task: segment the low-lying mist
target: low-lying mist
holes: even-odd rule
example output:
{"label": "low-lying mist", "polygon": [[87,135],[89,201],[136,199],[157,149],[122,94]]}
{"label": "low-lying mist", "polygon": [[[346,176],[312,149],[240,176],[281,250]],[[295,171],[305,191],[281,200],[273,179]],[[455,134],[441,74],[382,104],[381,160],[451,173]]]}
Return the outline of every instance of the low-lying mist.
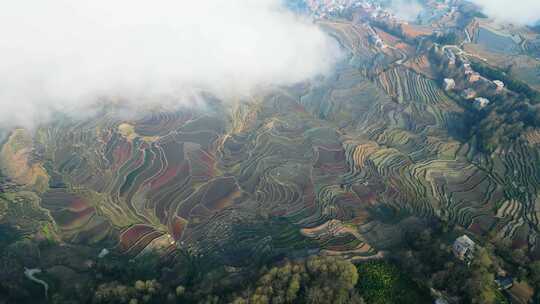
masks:
{"label": "low-lying mist", "polygon": [[505,0],[469,0],[472,2],[480,6],[485,14],[495,19],[520,25],[533,25],[540,20],[540,0],[515,0],[511,1]]}
{"label": "low-lying mist", "polygon": [[422,5],[416,0],[391,0],[389,10],[399,18],[406,21],[415,21],[420,14],[422,13],[423,9]]}
{"label": "low-lying mist", "polygon": [[162,0],[158,1],[138,0],[104,0],[82,1],[58,0],[41,1],[25,0],[0,0],[0,126],[24,125],[28,127],[46,120],[54,110],[68,110],[83,111],[104,96],[126,100],[136,105],[151,103],[163,103],[189,105],[197,102],[193,96],[199,91],[205,91],[225,99],[233,96],[249,94],[261,87],[292,84],[328,72],[339,57],[338,45],[315,25],[296,16],[282,7],[281,0]]}

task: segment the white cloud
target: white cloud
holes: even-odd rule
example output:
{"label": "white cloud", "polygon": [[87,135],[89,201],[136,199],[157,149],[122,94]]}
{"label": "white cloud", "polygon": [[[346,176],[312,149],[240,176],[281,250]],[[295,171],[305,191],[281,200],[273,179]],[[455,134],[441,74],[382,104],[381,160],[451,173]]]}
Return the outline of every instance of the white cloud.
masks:
{"label": "white cloud", "polygon": [[410,21],[414,21],[423,10],[422,5],[416,0],[392,0],[390,4],[390,11],[399,18],[403,20]]}
{"label": "white cloud", "polygon": [[301,20],[281,7],[281,0],[94,0],[90,1],[68,0],[0,0],[0,125],[28,123],[48,115],[51,109],[62,109],[85,106],[94,102],[98,96],[112,95],[134,100],[160,99],[164,96],[184,96],[195,90],[206,90],[220,96],[248,93],[262,86],[291,84],[327,72],[337,60],[338,48],[332,39],[307,20]]}
{"label": "white cloud", "polygon": [[503,21],[521,25],[532,24],[540,20],[540,0],[511,0],[513,1],[505,0],[470,0],[474,3],[478,5],[482,8],[484,13],[490,17]]}

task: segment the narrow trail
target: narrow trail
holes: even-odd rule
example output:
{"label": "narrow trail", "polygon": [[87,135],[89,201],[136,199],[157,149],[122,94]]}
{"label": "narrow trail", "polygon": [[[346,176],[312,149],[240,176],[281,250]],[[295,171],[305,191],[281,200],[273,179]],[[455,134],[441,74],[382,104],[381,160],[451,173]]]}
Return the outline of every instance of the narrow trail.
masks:
{"label": "narrow trail", "polygon": [[35,282],[43,286],[44,288],[45,294],[45,298],[49,297],[48,296],[48,288],[49,288],[48,284],[44,281],[35,277],[35,275],[40,273],[43,271],[42,270],[37,268],[29,269],[25,267],[24,275],[30,280]]}

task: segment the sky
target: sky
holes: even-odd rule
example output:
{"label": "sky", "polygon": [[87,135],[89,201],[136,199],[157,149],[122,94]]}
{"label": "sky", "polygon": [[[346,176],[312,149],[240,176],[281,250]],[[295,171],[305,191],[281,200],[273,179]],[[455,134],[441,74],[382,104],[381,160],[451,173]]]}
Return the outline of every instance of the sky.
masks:
{"label": "sky", "polygon": [[502,21],[509,22],[520,25],[532,25],[540,20],[540,0],[472,0],[470,1],[482,7],[484,13],[490,17],[501,20]]}
{"label": "sky", "polygon": [[102,96],[122,98],[135,104],[167,101],[187,105],[194,103],[193,94],[202,90],[224,99],[252,93],[262,87],[293,84],[330,71],[340,55],[338,44],[308,20],[303,20],[284,9],[280,0],[158,0],[100,0],[84,1],[62,0],[0,0],[0,126],[19,125],[28,126],[46,120],[53,110],[86,109]]}

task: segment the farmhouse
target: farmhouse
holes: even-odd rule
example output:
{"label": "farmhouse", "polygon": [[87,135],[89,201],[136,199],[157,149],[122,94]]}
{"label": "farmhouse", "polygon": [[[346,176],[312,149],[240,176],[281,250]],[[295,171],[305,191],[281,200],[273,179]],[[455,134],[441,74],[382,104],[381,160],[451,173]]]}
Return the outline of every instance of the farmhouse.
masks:
{"label": "farmhouse", "polygon": [[502,81],[498,80],[494,80],[493,83],[497,86],[496,91],[499,92],[503,90],[505,85],[504,84]]}
{"label": "farmhouse", "polygon": [[448,300],[447,302],[446,300],[442,298],[439,298],[435,300],[435,304],[448,304]]}
{"label": "farmhouse", "polygon": [[482,97],[477,97],[479,98],[475,98],[474,101],[475,106],[479,108],[483,108],[489,105],[490,101],[489,99]]}
{"label": "farmhouse", "polygon": [[467,99],[467,100],[475,98],[477,94],[476,91],[470,88],[466,88],[462,93],[463,98]]}
{"label": "farmhouse", "polygon": [[471,63],[464,63],[463,66],[464,70],[464,74],[466,75],[470,75],[470,74],[474,73],[474,72],[470,64]]}
{"label": "farmhouse", "polygon": [[511,277],[505,276],[507,277],[497,277],[495,280],[496,285],[497,285],[499,290],[503,290],[510,289],[513,285],[513,278]]}
{"label": "farmhouse", "polygon": [[467,235],[463,235],[455,240],[454,244],[452,249],[455,256],[459,259],[463,261],[469,262],[472,261],[475,248],[476,245],[475,242],[470,239]]}
{"label": "farmhouse", "polygon": [[473,73],[468,74],[468,80],[471,84],[472,83],[479,81],[481,78],[480,74],[476,72],[471,72]]}
{"label": "farmhouse", "polygon": [[454,89],[456,85],[454,79],[445,78],[444,81],[444,87],[446,91],[449,91]]}

